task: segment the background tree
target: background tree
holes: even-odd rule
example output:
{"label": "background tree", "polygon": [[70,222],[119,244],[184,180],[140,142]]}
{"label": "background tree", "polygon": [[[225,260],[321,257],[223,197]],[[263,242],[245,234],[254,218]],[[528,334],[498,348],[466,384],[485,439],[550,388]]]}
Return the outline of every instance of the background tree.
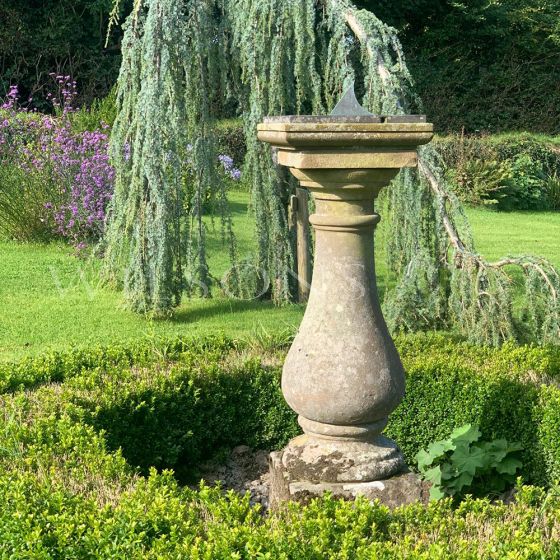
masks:
{"label": "background tree", "polygon": [[398,29],[418,93],[423,100],[425,109],[433,118],[438,130],[453,131],[464,129],[469,132],[479,131],[530,130],[557,134],[560,130],[557,108],[560,98],[560,29],[559,24],[560,0],[535,1],[527,0],[471,0],[458,2],[450,0],[401,0],[394,2],[387,0],[362,0],[357,2],[360,6],[374,11],[379,18]]}
{"label": "background tree", "polygon": [[[536,3],[532,0],[472,0],[460,2],[448,0],[358,0],[357,7],[371,10],[383,21],[397,29],[419,94],[438,131],[456,132],[464,127],[467,132],[517,130],[553,133],[560,132],[560,29],[559,24],[560,0],[543,0]],[[33,94],[35,106],[46,111],[49,106],[44,97],[44,88],[49,72],[71,73],[78,82],[82,102],[89,103],[96,97],[104,96],[115,82],[118,75],[122,29],[114,25],[106,50],[103,43],[113,0],[36,0],[30,1],[4,0],[0,5],[0,94],[8,91],[10,85],[18,84],[23,95]],[[134,0],[122,0],[122,14],[130,12]],[[233,116],[234,106],[224,106],[225,116]]]}
{"label": "background tree", "polygon": [[[112,279],[123,276],[128,302],[137,310],[167,313],[179,301],[186,282],[208,283],[201,201],[217,179],[211,174],[214,138],[213,129],[219,97],[235,101],[243,116],[247,148],[245,171],[252,186],[258,241],[258,263],[272,279],[272,297],[277,303],[290,300],[293,256],[286,221],[286,198],[295,185],[278,172],[268,148],[257,141],[256,126],[266,114],[321,113],[330,111],[348,79],[355,79],[368,109],[377,114],[406,113],[420,108],[396,33],[368,11],[358,9],[348,0],[305,0],[281,3],[264,0],[139,0],[127,24],[123,46],[123,64],[119,81],[119,113],[113,134],[113,157],[117,172],[117,186],[108,227],[106,269]],[[419,170],[403,172],[390,190],[389,266],[399,281],[386,303],[389,322],[394,330],[454,326],[476,341],[498,344],[519,334],[517,321],[522,319],[526,335],[542,341],[558,340],[560,332],[560,276],[545,260],[525,257],[488,263],[476,253],[461,208],[445,185],[433,147],[422,149]],[[507,267],[516,265],[525,274],[525,303],[521,317],[514,317],[514,291]],[[186,156],[185,147],[193,145],[192,174],[186,177],[180,164]],[[188,206],[194,210],[185,213],[185,192],[194,193]],[[224,223],[228,225],[227,204],[221,206]],[[463,220],[462,232],[456,224]]]}
{"label": "background tree", "polygon": [[[119,30],[113,30],[105,49],[106,32],[112,0],[32,0],[23,2],[19,0],[3,0],[0,4],[0,95],[9,90],[10,85],[18,85],[23,98],[33,97],[35,108],[48,111],[51,107],[46,98],[48,86],[52,84],[48,74],[70,75],[79,81],[80,99],[81,103],[91,103],[95,98],[105,96],[114,85],[120,64]],[[123,11],[130,8],[127,1],[122,3]]]}

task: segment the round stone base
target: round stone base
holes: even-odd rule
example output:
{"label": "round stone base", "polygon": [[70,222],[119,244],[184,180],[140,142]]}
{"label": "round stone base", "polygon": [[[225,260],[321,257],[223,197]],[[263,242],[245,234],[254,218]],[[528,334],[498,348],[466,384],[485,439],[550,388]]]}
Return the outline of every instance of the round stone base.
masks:
{"label": "round stone base", "polygon": [[305,434],[291,440],[282,453],[282,462],[283,466],[293,481],[303,481],[311,483],[342,483],[369,482],[387,478],[403,470],[406,466],[402,454],[394,442],[382,436],[376,436],[367,441],[338,440],[317,438]]}
{"label": "round stone base", "polygon": [[380,480],[357,482],[314,482],[293,479],[293,473],[287,470],[283,459],[284,451],[271,453],[269,457],[270,473],[270,488],[269,501],[271,509],[278,509],[284,501],[297,501],[304,504],[308,503],[311,499],[321,496],[327,492],[340,499],[351,500],[361,496],[371,501],[377,500],[388,507],[393,508],[417,502],[427,504],[429,500],[429,484],[423,481],[416,475],[405,469],[388,478]]}

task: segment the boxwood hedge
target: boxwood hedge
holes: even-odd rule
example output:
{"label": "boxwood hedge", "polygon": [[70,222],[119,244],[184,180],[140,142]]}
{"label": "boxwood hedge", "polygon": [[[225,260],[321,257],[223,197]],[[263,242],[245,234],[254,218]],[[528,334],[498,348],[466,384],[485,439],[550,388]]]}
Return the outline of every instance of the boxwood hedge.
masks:
{"label": "boxwood hedge", "polygon": [[406,336],[397,340],[408,374],[407,397],[391,418],[387,433],[397,439],[409,461],[421,446],[448,434],[454,426],[470,421],[478,422],[485,438],[503,437],[523,442],[523,481],[548,487],[520,486],[516,504],[495,506],[484,500],[468,500],[455,510],[449,502],[404,508],[393,512],[362,501],[350,505],[325,498],[305,508],[294,506],[264,519],[244,498],[204,487],[195,492],[180,484],[196,476],[196,462],[239,443],[268,448],[280,447],[298,431],[295,416],[285,405],[279,387],[280,365],[285,349],[258,350],[226,339],[150,341],[138,345],[57,353],[0,367],[0,558],[545,558],[560,558],[560,495],[554,486],[560,476],[560,351],[554,348],[512,347],[480,349],[439,336]]}

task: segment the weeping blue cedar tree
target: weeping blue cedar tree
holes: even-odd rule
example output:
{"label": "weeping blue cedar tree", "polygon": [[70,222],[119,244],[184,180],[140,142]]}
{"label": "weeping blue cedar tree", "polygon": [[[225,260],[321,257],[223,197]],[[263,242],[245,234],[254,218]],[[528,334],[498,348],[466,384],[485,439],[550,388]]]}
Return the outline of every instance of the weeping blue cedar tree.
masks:
{"label": "weeping blue cedar tree", "polygon": [[[289,301],[293,292],[294,255],[286,215],[287,201],[295,185],[293,179],[275,165],[269,148],[256,139],[256,125],[267,115],[314,113],[323,114],[331,110],[349,79],[355,80],[364,105],[376,114],[402,114],[421,110],[396,32],[366,10],[358,10],[350,0],[137,0],[125,26],[122,67],[118,83],[118,115],[112,137],[112,155],[118,178],[107,225],[105,271],[108,278],[123,282],[127,302],[137,311],[167,314],[180,302],[182,294],[211,282],[206,255],[203,199],[211,192],[222,219],[224,240],[229,244],[234,285],[239,271],[225,189],[215,171],[215,121],[232,103],[243,118],[247,150],[244,173],[251,187],[257,239],[257,267],[271,278],[270,296],[277,304]],[[476,252],[465,214],[443,179],[439,155],[431,145],[421,148],[419,169],[402,171],[380,202],[386,218],[381,236],[387,246],[388,267],[397,285],[385,298],[385,312],[392,331],[455,327],[473,341],[498,345],[507,340],[521,338],[556,343],[560,338],[560,275],[545,259],[527,256],[509,257],[491,264]],[[523,271],[524,305],[514,309],[516,288],[511,275],[512,267]],[[185,147],[191,146],[193,174],[184,174]]]}

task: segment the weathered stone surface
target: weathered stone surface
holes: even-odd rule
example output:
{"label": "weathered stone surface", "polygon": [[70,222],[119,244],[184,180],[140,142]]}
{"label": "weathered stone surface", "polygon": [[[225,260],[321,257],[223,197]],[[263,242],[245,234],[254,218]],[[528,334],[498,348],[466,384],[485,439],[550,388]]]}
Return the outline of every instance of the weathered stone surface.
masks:
{"label": "weathered stone surface", "polygon": [[348,500],[354,499],[358,496],[362,496],[371,501],[378,500],[383,504],[392,508],[417,502],[426,504],[429,500],[429,483],[424,482],[415,474],[404,470],[389,478],[379,480],[363,482],[313,482],[306,480],[298,480],[295,472],[285,464],[284,452],[272,452],[269,457],[270,473],[270,486],[269,499],[270,507],[274,509],[279,507],[281,503],[290,500],[306,503],[313,498],[321,496],[327,492],[336,497]]}
{"label": "weathered stone surface", "polygon": [[382,479],[402,470],[405,466],[404,459],[400,451],[394,442],[382,436],[376,436],[367,441],[360,441],[313,438],[306,434],[292,440],[285,449],[282,456],[282,464],[294,480],[307,481],[312,483],[329,482],[336,483],[369,481]]}
{"label": "weathered stone surface", "polygon": [[286,358],[282,378],[282,390],[288,404],[297,413],[305,435],[291,441],[283,454],[270,458],[274,501],[307,493],[317,495],[326,489],[349,499],[359,491],[379,494],[379,498],[396,495],[416,496],[412,478],[404,478],[408,483],[379,482],[403,471],[404,461],[396,445],[380,435],[390,414],[404,397],[404,370],[381,311],[375,280],[373,231],[380,218],[374,210],[374,200],[383,186],[388,185],[402,167],[414,167],[417,161],[416,146],[430,142],[433,125],[423,122],[380,122],[300,119],[289,121],[270,121],[259,126],[259,138],[278,148],[278,162],[289,167],[292,173],[314,197],[316,212],[310,219],[316,234],[315,262],[309,301],[300,329]]}
{"label": "weathered stone surface", "polygon": [[307,502],[310,497],[322,496],[325,492],[330,492],[336,497],[352,500],[361,495],[372,502],[376,500],[390,508],[394,508],[413,503],[427,503],[429,499],[429,486],[421,481],[418,476],[413,473],[404,473],[387,479],[369,482],[340,484],[326,483],[313,484],[308,482],[296,482],[289,484],[290,500]]}
{"label": "weathered stone surface", "polygon": [[283,502],[291,500],[289,485],[289,475],[282,463],[282,451],[269,453],[269,507],[272,509],[277,509],[280,505]]}
{"label": "weathered stone surface", "polygon": [[299,169],[323,169],[328,165],[330,169],[362,169],[370,167],[375,167],[385,169],[398,169],[417,166],[417,153],[413,150],[404,150],[396,152],[387,152],[371,153],[371,151],[346,151],[340,150],[328,152],[300,151],[296,152],[281,150],[278,156],[278,164]]}
{"label": "weathered stone surface", "polygon": [[[258,136],[261,141],[267,142],[286,151],[313,150],[318,153],[325,153],[326,149],[346,148],[350,149],[363,148],[369,149],[370,155],[375,155],[376,152],[397,153],[403,150],[415,151],[417,146],[429,142],[433,135],[433,125],[424,121],[416,122],[397,122],[393,116],[386,122],[372,122],[376,117],[359,117],[344,120],[340,117],[330,116],[308,121],[303,116],[289,122],[269,119],[268,122],[258,125]],[[381,168],[381,165],[367,165],[363,168]]]}
{"label": "weathered stone surface", "polygon": [[[330,126],[333,124],[339,124],[346,128],[350,125],[359,124],[388,123],[427,123],[426,115],[335,115],[331,114],[321,116],[299,115],[292,115],[264,117],[263,124],[259,126],[259,130],[269,128],[274,129],[275,125],[282,124],[323,124]],[[431,130],[434,127],[430,124]]]}

